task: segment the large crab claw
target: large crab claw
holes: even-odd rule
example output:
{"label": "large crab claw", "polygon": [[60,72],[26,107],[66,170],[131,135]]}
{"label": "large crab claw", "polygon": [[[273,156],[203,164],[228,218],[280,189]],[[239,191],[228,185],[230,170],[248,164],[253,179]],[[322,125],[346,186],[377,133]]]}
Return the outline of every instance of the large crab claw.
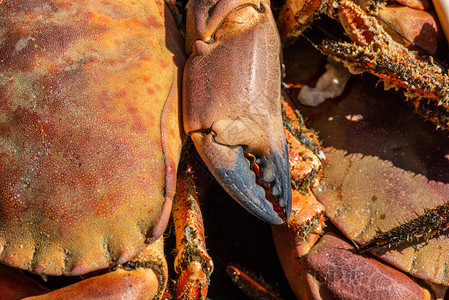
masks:
{"label": "large crab claw", "polygon": [[[229,194],[250,212],[265,221],[274,224],[279,224],[289,217],[291,209],[291,191],[287,149],[282,124],[280,101],[280,42],[275,24],[268,2],[253,0],[194,0],[189,2],[187,17],[187,52],[190,56],[185,67],[183,95],[183,118],[185,130],[192,138],[199,153],[212,173]],[[251,168],[247,155],[255,157],[256,168],[261,170],[257,179]]]}

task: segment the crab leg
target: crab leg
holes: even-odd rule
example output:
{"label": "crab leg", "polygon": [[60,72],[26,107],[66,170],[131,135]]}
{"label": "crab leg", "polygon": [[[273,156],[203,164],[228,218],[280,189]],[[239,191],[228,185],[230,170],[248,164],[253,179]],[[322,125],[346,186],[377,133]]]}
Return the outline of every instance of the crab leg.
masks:
{"label": "crab leg", "polygon": [[207,294],[209,284],[210,276],[213,270],[213,262],[206,250],[204,228],[201,213],[195,188],[192,171],[189,167],[185,172],[179,174],[177,186],[177,192],[173,206],[173,217],[175,225],[176,237],[176,247],[178,252],[175,261],[175,271],[180,274],[177,286],[177,299],[205,299]]}
{"label": "crab leg", "polygon": [[286,97],[282,102],[282,110],[284,122],[284,128],[289,150],[290,166],[290,171],[292,179],[292,212],[291,216],[286,223],[280,226],[272,226],[273,234],[275,239],[283,235],[281,233],[287,226],[295,244],[295,250],[297,255],[301,256],[306,254],[318,240],[323,231],[324,223],[324,206],[319,203],[312,192],[311,188],[317,187],[322,174],[322,166],[321,161],[324,157],[315,134],[306,128],[300,115],[296,110],[292,102]]}
{"label": "crab leg", "polygon": [[163,251],[163,236],[156,241],[149,245],[134,258],[123,265],[116,268],[116,270],[102,275],[92,277],[71,285],[51,292],[43,295],[25,298],[29,300],[33,299],[40,300],[49,299],[53,300],[62,299],[131,299],[160,299],[165,293],[168,274],[168,270]]}
{"label": "crab leg", "polygon": [[49,290],[33,279],[25,274],[22,270],[15,269],[4,265],[0,265],[0,283],[1,299],[22,299],[29,296],[42,294],[48,292]]}
{"label": "crab leg", "polygon": [[[340,22],[351,39],[355,44],[344,43],[326,40],[322,45],[322,50],[325,54],[332,55],[336,60],[344,63],[352,73],[360,73],[367,71],[383,80],[386,87],[404,87],[406,98],[411,99],[417,113],[427,118],[436,124],[437,128],[449,129],[449,78],[442,68],[435,64],[426,63],[417,59],[404,47],[393,40],[378,23],[376,19],[370,16],[352,2],[345,0],[340,2],[339,7],[334,16]],[[386,54],[378,50],[387,45],[390,47],[390,51]],[[375,31],[366,29],[376,27]],[[427,97],[428,101],[420,100]]]}
{"label": "crab leg", "polygon": [[[321,155],[315,135],[304,127],[301,120],[295,112],[290,103],[283,101],[284,124],[287,132],[286,137],[289,144],[290,167],[295,188],[293,189],[292,216],[286,223],[279,226],[272,226],[273,234],[279,258],[292,289],[299,299],[332,299],[336,298],[359,299],[372,299],[376,298],[389,299],[397,298],[399,294],[402,299],[410,298],[423,299],[429,299],[430,295],[426,290],[418,286],[407,276],[391,267],[387,267],[367,256],[355,255],[353,247],[342,239],[331,233],[327,233],[322,237],[324,206],[317,201],[310,188],[317,187],[321,172]],[[371,282],[382,282],[382,285],[368,284]]]}
{"label": "crab leg", "polygon": [[[163,236],[149,245],[133,259],[112,272],[89,278],[72,285],[38,296],[27,298],[28,299],[86,299],[102,297],[110,297],[124,299],[153,299],[170,298],[166,285],[168,277],[166,260],[163,251]],[[177,192],[173,205],[173,216],[176,228],[178,254],[175,261],[175,270],[180,274],[176,299],[205,299],[207,294],[210,275],[213,269],[213,263],[206,250],[203,225],[196,194],[191,170],[187,168],[187,172],[179,174]]]}
{"label": "crab leg", "polygon": [[[280,103],[280,42],[268,1],[248,0],[219,1],[215,0],[197,0],[190,2],[187,14],[187,41],[186,48],[190,57],[185,67],[183,95],[183,118],[185,130],[192,138],[199,153],[212,173],[230,195],[249,211],[263,220],[278,225],[290,216],[291,206],[290,178],[288,170],[288,155],[282,127]],[[249,161],[244,157],[247,153],[255,156],[261,171],[261,180],[275,201],[268,201],[264,188],[256,183],[255,174],[250,170]]]}

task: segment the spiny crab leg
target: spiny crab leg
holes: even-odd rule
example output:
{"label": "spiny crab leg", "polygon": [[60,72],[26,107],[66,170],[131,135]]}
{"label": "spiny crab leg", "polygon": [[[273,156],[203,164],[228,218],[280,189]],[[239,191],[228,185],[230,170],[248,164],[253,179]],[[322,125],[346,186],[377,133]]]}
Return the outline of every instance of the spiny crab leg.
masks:
{"label": "spiny crab leg", "polygon": [[[325,40],[320,48],[324,54],[332,55],[337,61],[341,61],[354,74],[366,71],[384,80],[386,87],[399,87],[405,89],[404,93],[407,98],[411,100],[417,113],[427,118],[436,124],[437,128],[449,129],[449,78],[444,69],[436,64],[430,64],[415,58],[411,52],[400,44],[394,41],[378,23],[376,19],[368,14],[356,4],[347,0],[340,0],[335,12],[329,12],[328,14],[339,20],[354,44]],[[384,48],[390,51],[378,51]],[[365,30],[368,28],[375,28],[375,30]],[[420,100],[425,97],[428,101]]]}
{"label": "spiny crab leg", "polygon": [[[317,241],[323,232],[324,224],[324,206],[318,202],[311,189],[319,186],[319,182],[323,172],[322,162],[325,158],[317,137],[314,133],[305,127],[303,120],[288,96],[284,94],[282,101],[282,109],[284,124],[284,129],[289,151],[290,170],[292,181],[292,212],[291,216],[283,226],[287,226],[293,238],[297,255],[300,256],[307,254]],[[279,232],[283,230],[280,226],[273,226],[273,232]]]}
{"label": "spiny crab leg", "polygon": [[[288,155],[282,124],[280,101],[280,41],[268,1],[248,0],[219,1],[215,0],[190,0],[187,15],[187,52],[190,56],[185,67],[183,95],[183,118],[185,130],[192,138],[199,153],[212,173],[228,193],[246,209],[264,221],[274,224],[280,224],[290,217],[291,205],[291,197]],[[254,155],[260,171],[260,178],[256,178],[245,155]],[[256,182],[263,182],[263,187]]]}
{"label": "spiny crab leg", "polygon": [[374,249],[382,249],[414,240],[419,241],[422,237],[426,242],[435,235],[449,227],[449,201],[435,208],[427,210],[424,214],[392,229],[388,231],[384,232],[379,231],[373,239],[358,249],[358,253],[364,253]]}
{"label": "spiny crab leg", "polygon": [[175,226],[177,251],[178,251],[175,261],[175,271],[180,274],[177,286],[177,290],[176,299],[205,299],[207,294],[210,280],[210,276],[213,270],[213,263],[206,249],[204,226],[195,186],[194,173],[191,166],[186,164],[181,166],[184,170],[178,173],[177,190],[173,205],[173,218]]}

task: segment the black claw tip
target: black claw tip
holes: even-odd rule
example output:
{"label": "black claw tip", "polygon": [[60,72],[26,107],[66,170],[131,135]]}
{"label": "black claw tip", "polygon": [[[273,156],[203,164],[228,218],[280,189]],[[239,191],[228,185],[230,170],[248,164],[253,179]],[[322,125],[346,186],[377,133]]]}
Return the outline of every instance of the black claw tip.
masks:
{"label": "black claw tip", "polygon": [[[272,224],[283,224],[283,219],[274,209],[272,203],[265,198],[265,191],[261,186],[257,185],[255,175],[250,169],[248,165],[248,161],[245,157],[242,148],[240,148],[237,155],[236,163],[234,169],[222,168],[215,168],[215,176],[220,179],[221,183],[230,195],[251,213],[263,220]],[[284,160],[279,153],[275,152],[270,157],[259,157],[256,161],[260,168],[261,174],[261,180],[266,183],[270,183],[270,192],[276,199],[277,204],[282,210],[285,218],[289,218],[291,211],[291,194],[290,179],[287,148],[285,148]]]}
{"label": "black claw tip", "polygon": [[238,152],[236,163],[234,169],[224,168],[215,168],[215,175],[229,194],[247,210],[262,220],[271,224],[282,224],[283,221],[273,208],[272,204],[265,199],[265,192],[263,188],[256,184],[255,174],[249,168],[247,160],[244,155],[243,150],[240,148]]}
{"label": "black claw tip", "polygon": [[[262,174],[261,175],[263,181],[271,184],[271,193],[276,199],[277,203],[282,210],[286,219],[289,219],[291,212],[291,190],[289,166],[288,154],[288,150],[286,145],[284,145],[284,158],[279,153],[275,152],[269,157],[264,157],[259,160],[259,166]],[[273,179],[269,181],[265,181],[266,177],[267,178]]]}

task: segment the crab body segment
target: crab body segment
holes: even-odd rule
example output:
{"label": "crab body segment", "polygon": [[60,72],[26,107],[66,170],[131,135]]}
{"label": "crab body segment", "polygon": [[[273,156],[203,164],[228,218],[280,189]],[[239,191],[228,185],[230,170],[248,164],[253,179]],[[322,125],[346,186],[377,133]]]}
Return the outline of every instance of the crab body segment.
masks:
{"label": "crab body segment", "polygon": [[[124,3],[103,3],[96,1],[53,3],[49,1],[16,3],[9,1],[1,5],[6,40],[3,44],[2,85],[2,215],[1,238],[3,263],[51,275],[77,275],[127,261],[141,249],[147,239],[154,240],[161,235],[169,217],[170,199],[174,196],[177,164],[180,155],[181,139],[178,120],[178,82],[183,59],[183,54],[174,35],[166,30],[163,5],[154,3],[136,5],[131,9]],[[140,10],[162,11],[158,16],[147,18]],[[149,71],[156,61],[161,71],[159,76]],[[160,36],[165,36],[167,40],[165,47],[160,47]]]}
{"label": "crab body segment", "polygon": [[[0,260],[3,264],[42,275],[83,275],[97,270],[116,268],[114,272],[91,278],[48,295],[55,298],[71,294],[86,297],[127,294],[134,283],[125,278],[142,279],[137,294],[142,298],[162,297],[167,283],[167,267],[162,251],[162,234],[166,227],[175,201],[173,216],[179,233],[186,236],[188,230],[195,230],[195,236],[204,236],[201,218],[193,198],[188,203],[175,199],[177,170],[183,139],[180,108],[182,72],[185,60],[184,43],[166,6],[162,1],[51,0],[31,1],[12,0],[0,2],[1,27],[0,98],[0,166],[2,181],[0,188]],[[209,101],[184,112],[184,124],[194,124],[201,108],[206,116],[210,105],[220,102],[230,108],[244,98],[255,103],[270,119],[258,125],[258,133],[266,127],[278,133],[273,139],[256,137],[262,145],[251,145],[247,152],[255,151],[256,157],[265,163],[264,179],[271,184],[275,201],[268,202],[262,188],[257,186],[254,176],[216,174],[219,180],[250,211],[273,224],[283,221],[273,207],[278,205],[284,216],[289,216],[291,198],[290,194],[288,165],[280,115],[279,88],[259,102],[252,100],[253,94],[241,95],[230,86],[227,91],[234,96],[226,99],[201,93],[203,83],[198,78],[210,81],[206,69],[199,68],[184,75],[188,90],[187,103],[193,107],[195,98],[204,97]],[[265,3],[256,2],[250,5],[220,1],[216,3],[198,2],[199,12],[194,12],[203,23],[194,22],[187,37],[189,47],[202,37],[192,32],[213,32],[216,40],[223,38],[222,49],[239,47],[232,42],[242,31],[257,38],[268,29],[253,26],[251,15],[259,14],[264,24],[273,25],[270,9]],[[204,238],[194,239],[194,256],[183,238],[178,241],[179,254],[175,268],[182,274],[177,296],[205,298],[212,263],[205,250]],[[262,54],[268,55],[269,75],[262,78],[253,78],[256,84],[275,86],[280,83],[279,58],[273,62],[269,59],[280,55],[277,33],[270,27],[272,42]],[[214,140],[199,150],[214,171],[221,158],[227,168],[251,172],[246,162],[239,161],[236,155],[227,157],[209,151],[218,141]],[[219,58],[223,53],[209,48],[208,56],[200,59],[220,71],[223,62]],[[241,153],[248,143],[243,139],[234,144],[219,139],[218,144],[234,154]],[[190,185],[182,175],[179,195],[191,198],[184,187]],[[245,111],[224,111],[241,120],[249,120]],[[246,23],[243,30],[231,26],[235,17]],[[243,196],[246,186],[254,187],[258,195]],[[255,61],[253,52],[243,53],[242,61]],[[212,114],[205,129],[219,123]],[[186,127],[187,133],[197,135],[191,131],[203,131],[201,127]],[[206,87],[214,91],[216,83]],[[187,259],[183,251],[189,252]]]}

